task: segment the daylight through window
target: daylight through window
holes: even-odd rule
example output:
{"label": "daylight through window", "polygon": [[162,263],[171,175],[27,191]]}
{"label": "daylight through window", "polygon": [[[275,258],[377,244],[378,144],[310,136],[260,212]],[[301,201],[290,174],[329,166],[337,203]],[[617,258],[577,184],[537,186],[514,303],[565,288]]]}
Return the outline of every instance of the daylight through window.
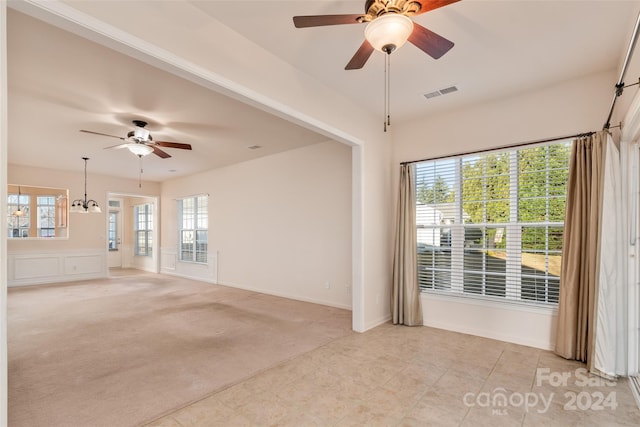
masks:
{"label": "daylight through window", "polygon": [[208,196],[202,195],[178,200],[179,230],[179,260],[186,261],[201,263],[207,263],[208,239]]}
{"label": "daylight through window", "polygon": [[560,267],[565,209],[566,187],[571,147],[570,140],[558,143],[426,161],[416,164],[416,195],[417,259],[419,284],[422,291],[434,291],[467,295],[479,295],[501,299],[556,304],[558,300]]}
{"label": "daylight through window", "polygon": [[152,243],[153,225],[152,204],[144,204],[142,205],[138,205],[134,207],[134,223],[135,245],[135,256],[152,256]]}

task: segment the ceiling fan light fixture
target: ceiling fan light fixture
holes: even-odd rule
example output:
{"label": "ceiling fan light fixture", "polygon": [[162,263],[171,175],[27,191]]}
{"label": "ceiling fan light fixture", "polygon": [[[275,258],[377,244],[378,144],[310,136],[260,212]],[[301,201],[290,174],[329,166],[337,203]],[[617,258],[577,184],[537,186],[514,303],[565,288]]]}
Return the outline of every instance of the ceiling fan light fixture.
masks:
{"label": "ceiling fan light fixture", "polygon": [[365,37],[372,47],[380,52],[389,53],[403,46],[413,31],[413,21],[408,17],[404,15],[396,13],[388,13],[375,19],[368,24],[365,29]]}
{"label": "ceiling fan light fixture", "polygon": [[153,152],[153,148],[145,144],[141,143],[130,143],[128,144],[127,145],[127,149],[131,152],[137,156],[142,157],[147,155]]}

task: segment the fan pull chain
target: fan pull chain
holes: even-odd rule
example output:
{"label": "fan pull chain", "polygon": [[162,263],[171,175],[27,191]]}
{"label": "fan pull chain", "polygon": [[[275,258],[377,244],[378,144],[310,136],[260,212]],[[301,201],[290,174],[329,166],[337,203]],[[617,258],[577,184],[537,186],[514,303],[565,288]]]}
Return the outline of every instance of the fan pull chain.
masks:
{"label": "fan pull chain", "polygon": [[391,78],[390,57],[391,51],[388,51],[385,60],[385,72],[384,105],[385,110],[384,113],[384,132],[387,132],[387,127],[390,126],[390,82]]}
{"label": "fan pull chain", "polygon": [[141,188],[142,187],[141,182],[141,177],[143,172],[143,168],[142,161],[143,163],[142,157],[144,156],[139,155],[139,162],[140,166],[139,173],[139,188]]}

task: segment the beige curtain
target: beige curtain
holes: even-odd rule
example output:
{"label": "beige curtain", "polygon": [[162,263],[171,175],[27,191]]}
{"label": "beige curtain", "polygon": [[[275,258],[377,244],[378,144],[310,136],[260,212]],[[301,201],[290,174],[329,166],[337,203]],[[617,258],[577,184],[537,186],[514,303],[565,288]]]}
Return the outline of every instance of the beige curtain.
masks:
{"label": "beige curtain", "polygon": [[586,362],[590,368],[595,326],[595,310],[596,304],[600,234],[606,142],[606,133],[603,131],[574,141],[569,171],[561,271],[557,330],[555,351],[559,356]]}
{"label": "beige curtain", "polygon": [[423,324],[420,296],[417,279],[417,263],[416,218],[414,170],[414,164],[406,165],[402,164],[400,172],[400,182],[394,252],[393,275],[392,314],[394,324],[403,324],[409,326],[417,326]]}

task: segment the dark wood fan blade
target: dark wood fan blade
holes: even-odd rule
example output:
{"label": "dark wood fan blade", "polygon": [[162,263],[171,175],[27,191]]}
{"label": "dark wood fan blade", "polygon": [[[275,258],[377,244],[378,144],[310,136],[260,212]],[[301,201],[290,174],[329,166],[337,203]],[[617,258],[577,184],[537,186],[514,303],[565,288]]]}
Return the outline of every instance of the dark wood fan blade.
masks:
{"label": "dark wood fan blade", "polygon": [[124,143],[126,144],[122,144],[106,147],[103,149],[120,149],[125,148],[130,144],[128,143]]}
{"label": "dark wood fan blade", "polygon": [[155,144],[162,147],[173,148],[181,149],[192,150],[191,144],[173,142],[161,141],[154,141]]}
{"label": "dark wood fan blade", "polygon": [[357,19],[362,17],[362,14],[347,14],[343,15],[325,15],[303,16],[297,16],[293,17],[293,21],[296,28],[302,28],[333,25],[352,24],[360,23],[361,22]]}
{"label": "dark wood fan blade", "polygon": [[160,149],[156,146],[148,144],[150,145],[147,146],[150,146],[153,150],[154,154],[162,158],[168,158],[172,156]]}
{"label": "dark wood fan blade", "polygon": [[373,53],[374,49],[368,41],[364,39],[364,41],[358,50],[346,66],[345,70],[361,69],[365,64],[371,55]]}
{"label": "dark wood fan blade", "polygon": [[86,130],[80,130],[80,132],[104,136],[115,138],[122,140],[125,140],[123,139],[125,138],[112,135],[102,133]]}
{"label": "dark wood fan blade", "polygon": [[414,15],[417,15],[454,3],[455,3],[461,0],[415,0],[416,2],[421,4],[421,9]]}
{"label": "dark wood fan blade", "polygon": [[454,43],[447,39],[431,31],[415,22],[414,23],[414,28],[412,33],[407,40],[435,59],[438,59],[451,49],[454,45]]}

